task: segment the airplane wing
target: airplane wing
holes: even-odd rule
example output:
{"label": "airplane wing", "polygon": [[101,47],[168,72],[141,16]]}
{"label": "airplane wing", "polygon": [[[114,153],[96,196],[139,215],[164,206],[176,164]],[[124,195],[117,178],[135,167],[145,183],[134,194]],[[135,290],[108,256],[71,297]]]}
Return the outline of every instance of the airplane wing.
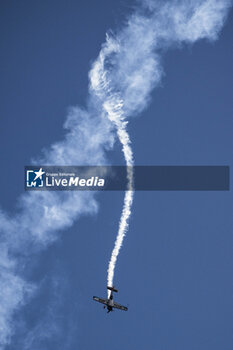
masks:
{"label": "airplane wing", "polygon": [[128,308],[115,302],[114,302],[112,307],[115,308],[126,311],[128,310]]}
{"label": "airplane wing", "polygon": [[108,301],[107,299],[103,299],[95,296],[93,296],[93,300],[94,300],[103,304],[107,305]]}

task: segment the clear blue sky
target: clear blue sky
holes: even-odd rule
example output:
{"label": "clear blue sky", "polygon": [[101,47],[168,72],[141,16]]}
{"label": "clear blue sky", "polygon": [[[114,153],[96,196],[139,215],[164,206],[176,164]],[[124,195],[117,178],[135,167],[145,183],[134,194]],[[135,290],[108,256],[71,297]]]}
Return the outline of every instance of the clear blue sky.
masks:
{"label": "clear blue sky", "polygon": [[[25,336],[32,334],[35,338],[30,349],[37,350],[115,349],[198,350],[233,350],[233,280],[232,191],[226,192],[136,192],[130,227],[116,267],[115,284],[120,289],[116,299],[130,308],[128,312],[115,312],[107,315],[100,305],[92,301],[92,295],[105,296],[107,267],[117,230],[124,193],[103,193],[98,195],[99,209],[98,215],[82,217],[68,230],[62,232],[58,241],[40,254],[30,258],[25,267],[25,276],[40,285],[37,293],[28,304],[18,310],[14,318],[16,333],[6,350],[25,349]],[[134,5],[133,1],[43,1],[2,1],[0,7],[0,68],[1,72],[0,89],[0,150],[1,167],[0,178],[1,208],[13,213],[18,196],[24,191],[24,166],[45,147],[64,137],[63,125],[68,107],[74,105],[85,105],[88,86],[88,73],[91,63],[97,56],[108,28],[118,28]],[[131,121],[129,127],[136,165],[232,165],[233,133],[232,107],[233,79],[233,18],[231,12],[218,40],[211,44],[201,40],[193,46],[170,50],[163,58],[164,76],[160,86],[153,91],[151,102],[147,110]],[[109,159],[114,163],[123,162],[120,148],[117,144],[115,150],[109,153]]]}

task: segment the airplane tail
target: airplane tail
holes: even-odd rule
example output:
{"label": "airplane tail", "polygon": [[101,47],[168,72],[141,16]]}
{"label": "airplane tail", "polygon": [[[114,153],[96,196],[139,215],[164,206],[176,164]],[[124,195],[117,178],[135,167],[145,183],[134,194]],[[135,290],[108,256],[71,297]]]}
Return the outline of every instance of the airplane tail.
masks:
{"label": "airplane tail", "polygon": [[107,286],[107,289],[113,291],[114,292],[118,292],[118,290],[113,287]]}

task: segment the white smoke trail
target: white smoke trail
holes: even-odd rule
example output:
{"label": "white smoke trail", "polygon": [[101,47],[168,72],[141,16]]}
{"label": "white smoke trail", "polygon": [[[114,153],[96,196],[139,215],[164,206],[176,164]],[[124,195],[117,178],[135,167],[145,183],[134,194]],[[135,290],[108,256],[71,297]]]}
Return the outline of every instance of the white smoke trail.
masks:
{"label": "white smoke trail", "polygon": [[138,8],[128,20],[126,26],[114,36],[107,35],[106,41],[101,50],[99,56],[93,65],[90,76],[91,89],[99,98],[106,116],[116,126],[118,137],[122,145],[126,164],[131,166],[128,170],[128,189],[125,194],[124,203],[117,236],[108,267],[108,285],[113,286],[114,270],[119,252],[128,226],[128,220],[131,214],[131,207],[133,199],[133,156],[129,136],[126,129],[126,118],[139,113],[147,106],[151,90],[159,83],[162,73],[161,62],[161,49],[167,49],[183,42],[192,43],[199,39],[215,40],[224,22],[228,10],[231,4],[231,0],[180,0],[160,1],[146,0],[141,2],[143,8]]}
{"label": "white smoke trail", "polygon": [[[127,190],[125,193],[123,208],[120,220],[118,232],[114,246],[109,263],[108,269],[107,286],[113,286],[114,271],[116,266],[117,258],[123,242],[123,240],[128,228],[128,221],[130,217],[131,213],[131,209],[133,201],[133,164],[133,153],[130,144],[130,139],[126,127],[127,123],[121,120],[121,115],[118,110],[118,106],[111,105],[110,103],[105,104],[105,108],[108,114],[109,119],[113,121],[117,128],[117,133],[120,141],[122,145],[124,157],[126,162],[127,170],[127,178],[128,182],[127,186]],[[108,297],[110,294],[109,289],[108,291]],[[114,110],[117,109],[117,111]]]}
{"label": "white smoke trail", "polygon": [[[109,55],[116,54],[119,49],[119,44],[107,35],[107,43],[100,52],[99,57],[96,61],[90,73],[90,77],[91,87],[103,102],[103,109],[106,113],[108,118],[116,127],[119,140],[122,145],[122,149],[127,167],[127,190],[125,193],[123,208],[119,224],[119,228],[109,263],[108,270],[107,285],[112,286],[113,284],[114,272],[117,260],[123,241],[125,235],[128,228],[128,221],[130,217],[133,200],[133,153],[130,144],[130,138],[126,128],[128,123],[125,121],[123,108],[124,102],[120,97],[120,93],[114,92],[111,87],[111,82],[105,69],[106,59],[108,59]],[[111,294],[108,290],[108,296]]]}

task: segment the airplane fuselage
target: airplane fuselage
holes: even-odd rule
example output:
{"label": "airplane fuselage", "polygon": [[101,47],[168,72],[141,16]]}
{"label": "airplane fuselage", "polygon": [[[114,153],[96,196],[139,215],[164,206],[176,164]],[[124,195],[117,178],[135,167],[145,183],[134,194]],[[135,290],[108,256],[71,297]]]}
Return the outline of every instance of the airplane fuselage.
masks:
{"label": "airplane fuselage", "polygon": [[113,298],[112,291],[108,300],[107,306],[108,312],[112,311],[114,303]]}

